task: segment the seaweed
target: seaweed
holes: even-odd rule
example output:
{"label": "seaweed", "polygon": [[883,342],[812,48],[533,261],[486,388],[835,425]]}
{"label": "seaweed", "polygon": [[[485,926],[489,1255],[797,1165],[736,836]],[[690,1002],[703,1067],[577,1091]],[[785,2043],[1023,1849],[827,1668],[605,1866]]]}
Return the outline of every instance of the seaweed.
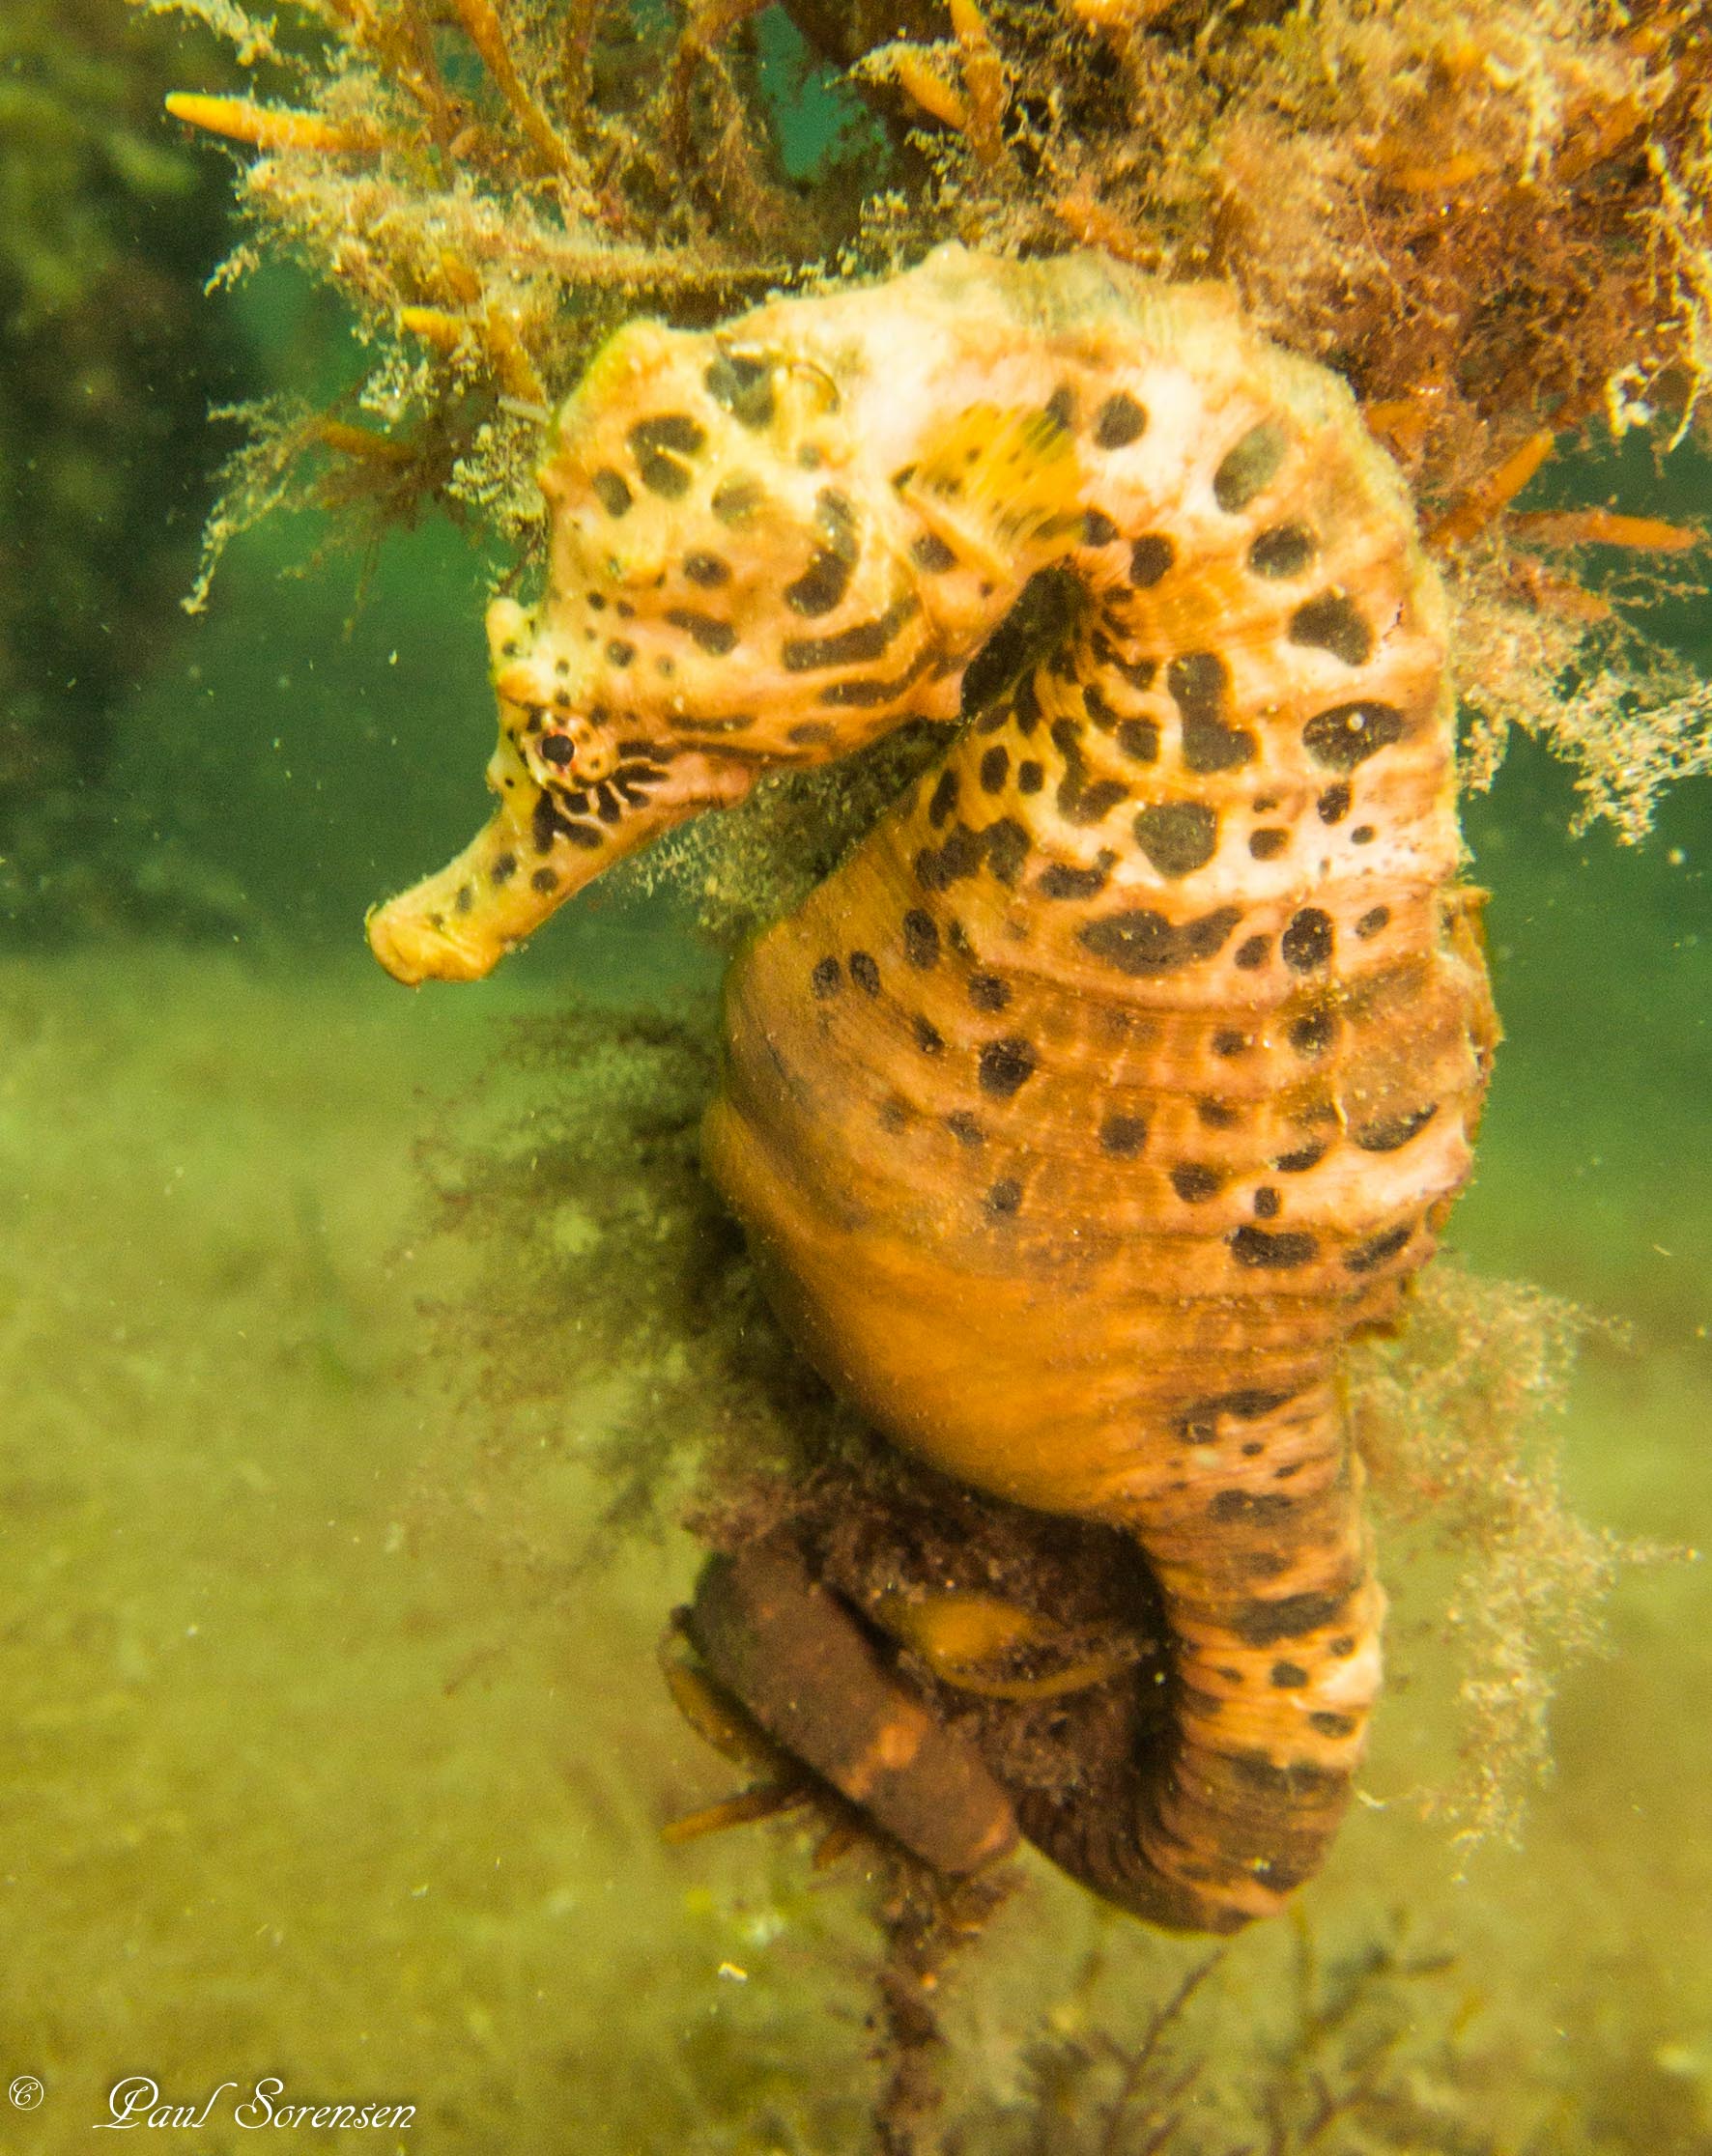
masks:
{"label": "seaweed", "polygon": [[[363,542],[436,506],[532,561],[543,537],[531,472],[544,414],[620,319],[641,310],[699,326],[771,290],[887,272],[950,236],[1008,255],[1098,246],[1153,273],[1226,280],[1274,337],[1341,370],[1412,483],[1457,604],[1469,785],[1488,784],[1513,726],[1539,733],[1583,772],[1584,811],[1639,839],[1664,785],[1712,766],[1706,692],[1641,621],[1655,556],[1695,553],[1699,527],[1571,501],[1567,519],[1510,507],[1555,453],[1641,431],[1662,455],[1708,428],[1712,341],[1712,34],[1699,9],[1664,0],[1497,0],[1473,17],[1448,0],[1329,0],[1296,9],[1184,0],[913,0],[901,8],[754,1],[289,0],[281,29],[267,30],[235,0],[130,0],[151,12],[188,14],[231,40],[266,99],[177,97],[175,112],[247,151],[239,195],[251,229],[228,271],[289,255],[343,296],[364,356],[362,374],[325,411],[294,403],[246,412],[255,440],[231,466],[203,577],[229,536],[282,500],[322,499],[341,531]],[[1614,551],[1642,573],[1614,581],[1591,564]]]}

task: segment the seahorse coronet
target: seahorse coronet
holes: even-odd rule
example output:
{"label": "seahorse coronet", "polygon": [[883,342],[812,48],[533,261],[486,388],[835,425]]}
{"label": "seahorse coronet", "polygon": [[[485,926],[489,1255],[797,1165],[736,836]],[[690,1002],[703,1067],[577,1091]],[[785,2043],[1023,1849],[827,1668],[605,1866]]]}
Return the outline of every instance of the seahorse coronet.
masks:
{"label": "seahorse coronet", "polygon": [[[955,726],[947,751],[807,901],[740,954],[726,986],[724,1079],[704,1128],[706,1167],[741,1220],[780,1319],[809,1358],[897,1446],[994,1497],[1127,1530],[1158,1584],[1170,1645],[1170,1741],[1084,1805],[1017,1795],[1023,1830],[1092,1886],[1162,1923],[1221,1930],[1274,1910],[1319,1864],[1346,1801],[1380,1683],[1378,1589],[1338,1378],[1351,1334],[1389,1323],[1465,1178],[1497,1027],[1458,865],[1444,594],[1416,542],[1410,497],[1336,376],[1268,342],[1222,287],[1155,283],[1089,252],[1023,265],[947,247],[890,282],[772,303],[710,334],[637,323],[613,337],[558,417],[540,479],[552,517],[547,590],[533,610],[497,601],[488,620],[500,725],[492,824],[457,863],[372,917],[375,950],[401,979],[477,975],[609,864],[691,814],[739,799],[764,769],[837,759],[911,718]],[[969,674],[1022,598],[1046,592],[1047,641]]]}

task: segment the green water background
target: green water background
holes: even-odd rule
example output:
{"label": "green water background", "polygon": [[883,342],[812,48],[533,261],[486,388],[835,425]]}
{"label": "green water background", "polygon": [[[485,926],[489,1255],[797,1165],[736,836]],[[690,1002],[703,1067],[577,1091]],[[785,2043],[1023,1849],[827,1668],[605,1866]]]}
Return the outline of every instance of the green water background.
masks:
{"label": "green water background", "polygon": [[[717,970],[680,905],[589,893],[488,984],[406,994],[360,949],[363,907],[449,856],[476,825],[491,730],[474,561],[454,534],[429,530],[390,545],[356,615],[349,560],[290,578],[306,534],[282,525],[236,548],[213,605],[121,713],[117,790],[210,879],[234,922],[221,941],[116,940],[1,958],[0,1507],[12,1554],[0,1578],[0,1631],[17,1768],[4,1791],[4,2070],[46,2083],[39,2111],[0,2111],[0,2148],[84,2149],[113,2082],[143,2072],[176,2101],[277,2074],[292,2095],[419,2105],[404,2145],[447,2153],[859,2147],[870,1945],[856,1878],[809,1875],[801,1846],[755,1833],[666,1851],[660,1820],[724,1793],[731,1773],[676,1721],[652,1667],[659,1622],[694,1571],[686,1540],[628,1546],[571,1580],[540,1560],[554,1518],[507,1519],[460,1353],[419,1310],[468,1280],[466,1256],[424,1235],[416,1146],[492,1057],[506,1019],[576,997],[680,1007]],[[1588,1352],[1565,1429],[1569,1494],[1593,1522],[1662,1542],[1704,1538],[1712,1493],[1707,1009],[1712,1008],[1712,793],[1683,787],[1642,849],[1566,834],[1574,800],[1561,771],[1525,745],[1468,816],[1508,1038],[1454,1245],[1479,1270],[1530,1280],[1630,1323],[1634,1347]],[[1549,2148],[1712,2149],[1712,1825],[1706,1801],[1712,1572],[1686,1564],[1626,1574],[1610,1604],[1610,1655],[1570,1671],[1553,1716],[1556,1778],[1536,1796],[1525,1846],[1462,1852],[1414,1801],[1452,1767],[1454,1661],[1437,1640],[1445,1574],[1391,1575],[1402,1681],[1380,1718],[1368,1791],[1307,1906],[1318,1937],[1358,1940],[1398,1912],[1447,1953],[1475,2120],[1508,2103],[1472,2077],[1538,2083]],[[1196,1949],[1107,1925],[1077,1891],[1037,1866],[958,1988],[961,2070],[990,2098],[1024,2103],[1026,2042],[1144,2003]],[[625,1396],[620,1370],[563,1406],[561,1472],[543,1484],[579,1542],[600,1494],[582,1459]],[[1223,2046],[1232,2070],[1295,1945],[1274,1926],[1231,1950]],[[1626,466],[1627,505],[1668,514],[1706,502],[1707,468],[1683,457],[1660,479]],[[287,345],[296,295],[262,294]],[[1082,1980],[1096,1941],[1110,1963],[1096,1999]]]}

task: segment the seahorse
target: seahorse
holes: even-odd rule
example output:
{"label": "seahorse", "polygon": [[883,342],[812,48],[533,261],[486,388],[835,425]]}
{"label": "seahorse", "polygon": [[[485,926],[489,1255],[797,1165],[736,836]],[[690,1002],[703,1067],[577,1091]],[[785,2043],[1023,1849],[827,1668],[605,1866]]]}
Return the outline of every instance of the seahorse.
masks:
{"label": "seahorse", "polygon": [[[1380,1688],[1383,1597],[1339,1376],[1347,1342],[1392,1323],[1471,1166],[1471,1142],[1497,1035],[1477,930],[1477,894],[1459,887],[1445,603],[1400,480],[1331,372],[1273,346],[1221,287],[1155,282],[1090,252],[1021,264],[951,247],[869,287],[777,300],[707,333],[642,321],[617,331],[560,412],[540,478],[552,520],[545,596],[488,613],[500,739],[491,823],[449,868],[379,910],[369,936],[399,979],[482,974],[620,854],[745,793],[764,771],[849,755],[906,719],[954,728],[946,750],[796,912],[760,934],[732,963],[724,1002],[724,1077],[703,1129],[707,1171],[743,1223],[761,1279],[788,1334],[879,1433],[971,1488],[1131,1535],[1157,1585],[1169,1642],[1167,1740],[1137,1765],[1127,1817],[1077,1822],[1073,1805],[1023,1807],[1023,1825],[1081,1877],[1162,1924],[1225,1931],[1273,1912],[1315,1871],[1336,1830]],[[830,1695],[808,1703],[848,1751],[851,1729],[873,1737],[845,1790],[901,1787],[931,1718],[884,1672],[840,1738]],[[766,1719],[757,1668],[776,1653],[823,1590],[787,1562],[726,1626],[728,1672]]]}

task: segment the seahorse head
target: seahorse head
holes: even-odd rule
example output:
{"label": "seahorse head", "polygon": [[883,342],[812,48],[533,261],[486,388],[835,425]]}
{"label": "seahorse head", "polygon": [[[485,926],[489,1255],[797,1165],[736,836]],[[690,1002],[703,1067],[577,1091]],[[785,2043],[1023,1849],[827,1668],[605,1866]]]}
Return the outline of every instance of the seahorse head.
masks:
{"label": "seahorse head", "polygon": [[837,759],[910,717],[956,718],[961,667],[1036,566],[1065,551],[1081,476],[1069,434],[1037,395],[982,396],[992,373],[986,329],[929,286],[899,298],[899,286],[778,302],[709,333],[633,322],[610,339],[556,419],[539,478],[551,517],[544,593],[533,607],[498,599],[486,617],[500,737],[487,776],[499,807],[485,832],[448,867],[370,915],[369,940],[385,968],[402,979],[476,978],[606,866],[688,816],[739,800],[766,768]]}

